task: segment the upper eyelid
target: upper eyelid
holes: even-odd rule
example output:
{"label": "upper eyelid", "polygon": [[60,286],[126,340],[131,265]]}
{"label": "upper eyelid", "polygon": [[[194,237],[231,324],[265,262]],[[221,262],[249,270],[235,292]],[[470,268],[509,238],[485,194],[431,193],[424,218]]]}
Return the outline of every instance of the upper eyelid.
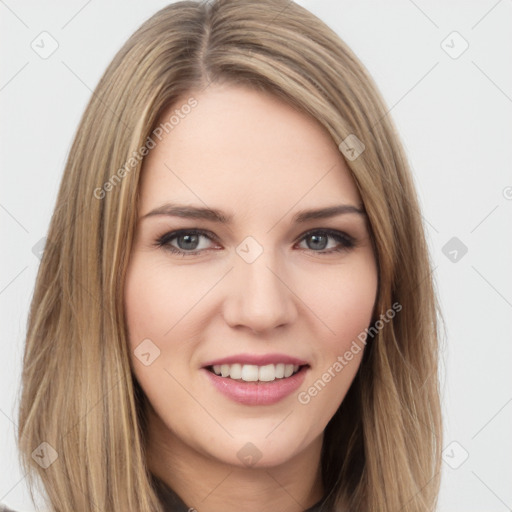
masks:
{"label": "upper eyelid", "polygon": [[168,237],[169,239],[173,239],[183,234],[193,233],[202,236],[206,236],[206,237],[218,242],[220,238],[212,232],[208,230],[196,228],[192,228],[188,229],[184,228],[185,229],[180,229],[167,232],[163,234],[160,238]]}
{"label": "upper eyelid", "polygon": [[310,234],[319,232],[322,233],[326,233],[331,236],[339,235],[352,239],[356,238],[346,232],[347,231],[331,228],[313,228],[304,232],[297,237],[297,239],[301,239]]}

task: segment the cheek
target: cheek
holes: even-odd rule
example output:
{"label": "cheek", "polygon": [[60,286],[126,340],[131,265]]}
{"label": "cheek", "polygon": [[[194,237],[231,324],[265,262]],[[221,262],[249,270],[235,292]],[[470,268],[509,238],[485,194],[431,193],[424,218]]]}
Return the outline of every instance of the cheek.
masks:
{"label": "cheek", "polygon": [[172,311],[172,304],[169,304],[169,296],[161,280],[158,282],[156,273],[147,266],[142,265],[137,258],[129,266],[125,283],[125,307],[130,343],[133,348],[145,338],[153,339],[160,338],[164,328],[163,321],[165,309]]}
{"label": "cheek", "polygon": [[316,338],[316,363],[304,385],[297,396],[299,408],[305,414],[313,415],[316,419],[316,424],[324,427],[333,416],[345,397],[360,366],[365,346],[359,337],[370,324],[376,298],[378,281],[376,267],[372,256],[341,268],[328,269],[333,272],[316,275],[309,275],[303,290],[305,301],[320,319],[318,323],[321,327]]}
{"label": "cheek", "polygon": [[177,329],[182,329],[186,322],[180,322],[185,317],[193,317],[193,307],[204,294],[211,279],[204,279],[199,276],[193,279],[185,272],[175,271],[171,272],[165,262],[145,257],[144,253],[135,256],[129,266],[125,283],[125,308],[131,345],[136,344],[145,338],[153,338],[157,340],[171,339]]}
{"label": "cheek", "polygon": [[[205,266],[201,269],[196,266],[191,279],[191,271],[186,267],[171,272],[165,262],[152,260],[150,265],[144,254],[136,253],[129,266],[125,283],[125,308],[130,342],[132,350],[145,339],[173,341],[173,345],[187,342],[188,351],[195,344],[189,342],[197,336],[193,326],[202,322],[191,322],[199,313],[193,309],[216,283],[222,273],[222,269]],[[368,253],[349,260],[343,266],[310,265],[296,268],[296,273],[289,275],[296,297],[291,296],[288,300],[299,300],[298,308],[302,310],[302,322],[309,323],[310,332],[321,344],[325,355],[332,358],[332,353],[343,351],[370,323],[377,290],[377,273],[373,255]],[[177,331],[181,335],[176,338]]]}
{"label": "cheek", "polygon": [[322,334],[318,337],[322,343],[322,351],[325,356],[332,358],[333,353],[343,353],[351,344],[370,324],[376,299],[378,282],[376,266],[373,257],[355,259],[346,265],[323,269],[314,272],[304,273],[301,282],[300,296],[315,315]]}
{"label": "cheek", "polygon": [[[180,355],[185,355],[179,345],[185,337],[175,338],[176,331],[183,326],[178,321],[185,314],[182,294],[176,290],[183,290],[183,286],[179,279],[169,280],[165,268],[157,262],[148,265],[143,254],[134,257],[128,269],[125,285],[125,309],[132,366],[135,376],[148,396],[161,391],[162,382],[168,381],[168,375],[162,372],[173,362],[180,364]],[[170,341],[172,345],[172,350],[167,350]]]}
{"label": "cheek", "polygon": [[[171,367],[173,363],[183,368],[183,358],[186,357],[185,347],[180,347],[191,333],[179,333],[184,335],[176,337],[177,331],[183,328],[183,323],[178,323],[188,309],[183,298],[195,293],[189,288],[184,287],[185,283],[180,282],[180,274],[173,275],[173,279],[169,279],[169,270],[160,262],[147,257],[145,253],[141,252],[133,255],[128,268],[125,281],[124,302],[132,369],[139,383],[153,405],[164,399],[162,388],[171,388],[172,380],[165,370]],[[189,291],[185,294],[178,292],[185,289]],[[171,350],[165,349],[171,341]]]}
{"label": "cheek", "polygon": [[339,342],[339,349],[345,349],[363,331],[367,328],[371,321],[372,314],[376,298],[377,282],[369,274],[356,279],[350,277],[340,289],[332,290],[330,296],[330,302],[331,306],[328,318]]}

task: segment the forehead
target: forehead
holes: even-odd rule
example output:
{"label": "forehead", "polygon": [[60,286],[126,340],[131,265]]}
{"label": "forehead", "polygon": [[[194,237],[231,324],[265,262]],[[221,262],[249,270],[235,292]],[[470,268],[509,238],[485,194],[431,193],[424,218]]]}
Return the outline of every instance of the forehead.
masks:
{"label": "forehead", "polygon": [[[261,211],[266,208],[283,211],[300,201],[300,207],[319,206],[319,201],[332,204],[341,202],[359,204],[360,197],[348,167],[329,133],[315,120],[268,93],[256,91],[242,86],[212,84],[204,91],[183,96],[160,119],[164,123],[174,116],[172,126],[145,158],[141,186],[142,211],[171,200],[197,204],[198,199],[206,204],[236,211]],[[181,108],[191,103],[190,98],[195,99],[195,107]]]}

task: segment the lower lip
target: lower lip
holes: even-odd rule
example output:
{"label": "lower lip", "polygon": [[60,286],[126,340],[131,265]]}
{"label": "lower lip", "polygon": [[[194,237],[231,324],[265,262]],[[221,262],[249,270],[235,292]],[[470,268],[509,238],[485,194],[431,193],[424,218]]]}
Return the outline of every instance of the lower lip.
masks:
{"label": "lower lip", "polygon": [[270,405],[278,402],[297,390],[303,384],[309,366],[304,366],[295,374],[287,378],[278,379],[268,382],[243,382],[224,377],[217,376],[216,374],[205,368],[202,369],[206,374],[212,384],[223,394],[236,402],[246,405]]}

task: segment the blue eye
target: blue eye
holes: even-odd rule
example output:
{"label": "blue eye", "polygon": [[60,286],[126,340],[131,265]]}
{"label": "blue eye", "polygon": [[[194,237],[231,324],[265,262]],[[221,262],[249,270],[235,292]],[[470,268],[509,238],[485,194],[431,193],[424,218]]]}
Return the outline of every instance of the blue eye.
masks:
{"label": "blue eye", "polygon": [[[316,229],[302,235],[300,240],[306,242],[306,248],[320,254],[338,252],[351,249],[355,246],[355,242],[353,238],[346,234],[337,230],[325,229]],[[329,242],[329,238],[336,243]]]}
{"label": "blue eye", "polygon": [[156,241],[157,246],[164,247],[174,253],[194,255],[192,254],[208,249],[207,244],[201,243],[201,239],[204,238],[211,241],[214,237],[203,230],[191,229],[171,232],[163,235]]}
{"label": "blue eye", "polygon": [[[190,229],[186,230],[180,230],[166,233],[158,238],[155,243],[156,246],[164,248],[172,253],[184,256],[195,256],[212,248],[209,243],[217,240],[213,234],[203,230],[197,229]],[[356,246],[354,238],[340,231],[329,229],[316,229],[303,234],[298,240],[300,245],[306,243],[306,247],[298,247],[319,254],[327,254],[349,250]]]}

